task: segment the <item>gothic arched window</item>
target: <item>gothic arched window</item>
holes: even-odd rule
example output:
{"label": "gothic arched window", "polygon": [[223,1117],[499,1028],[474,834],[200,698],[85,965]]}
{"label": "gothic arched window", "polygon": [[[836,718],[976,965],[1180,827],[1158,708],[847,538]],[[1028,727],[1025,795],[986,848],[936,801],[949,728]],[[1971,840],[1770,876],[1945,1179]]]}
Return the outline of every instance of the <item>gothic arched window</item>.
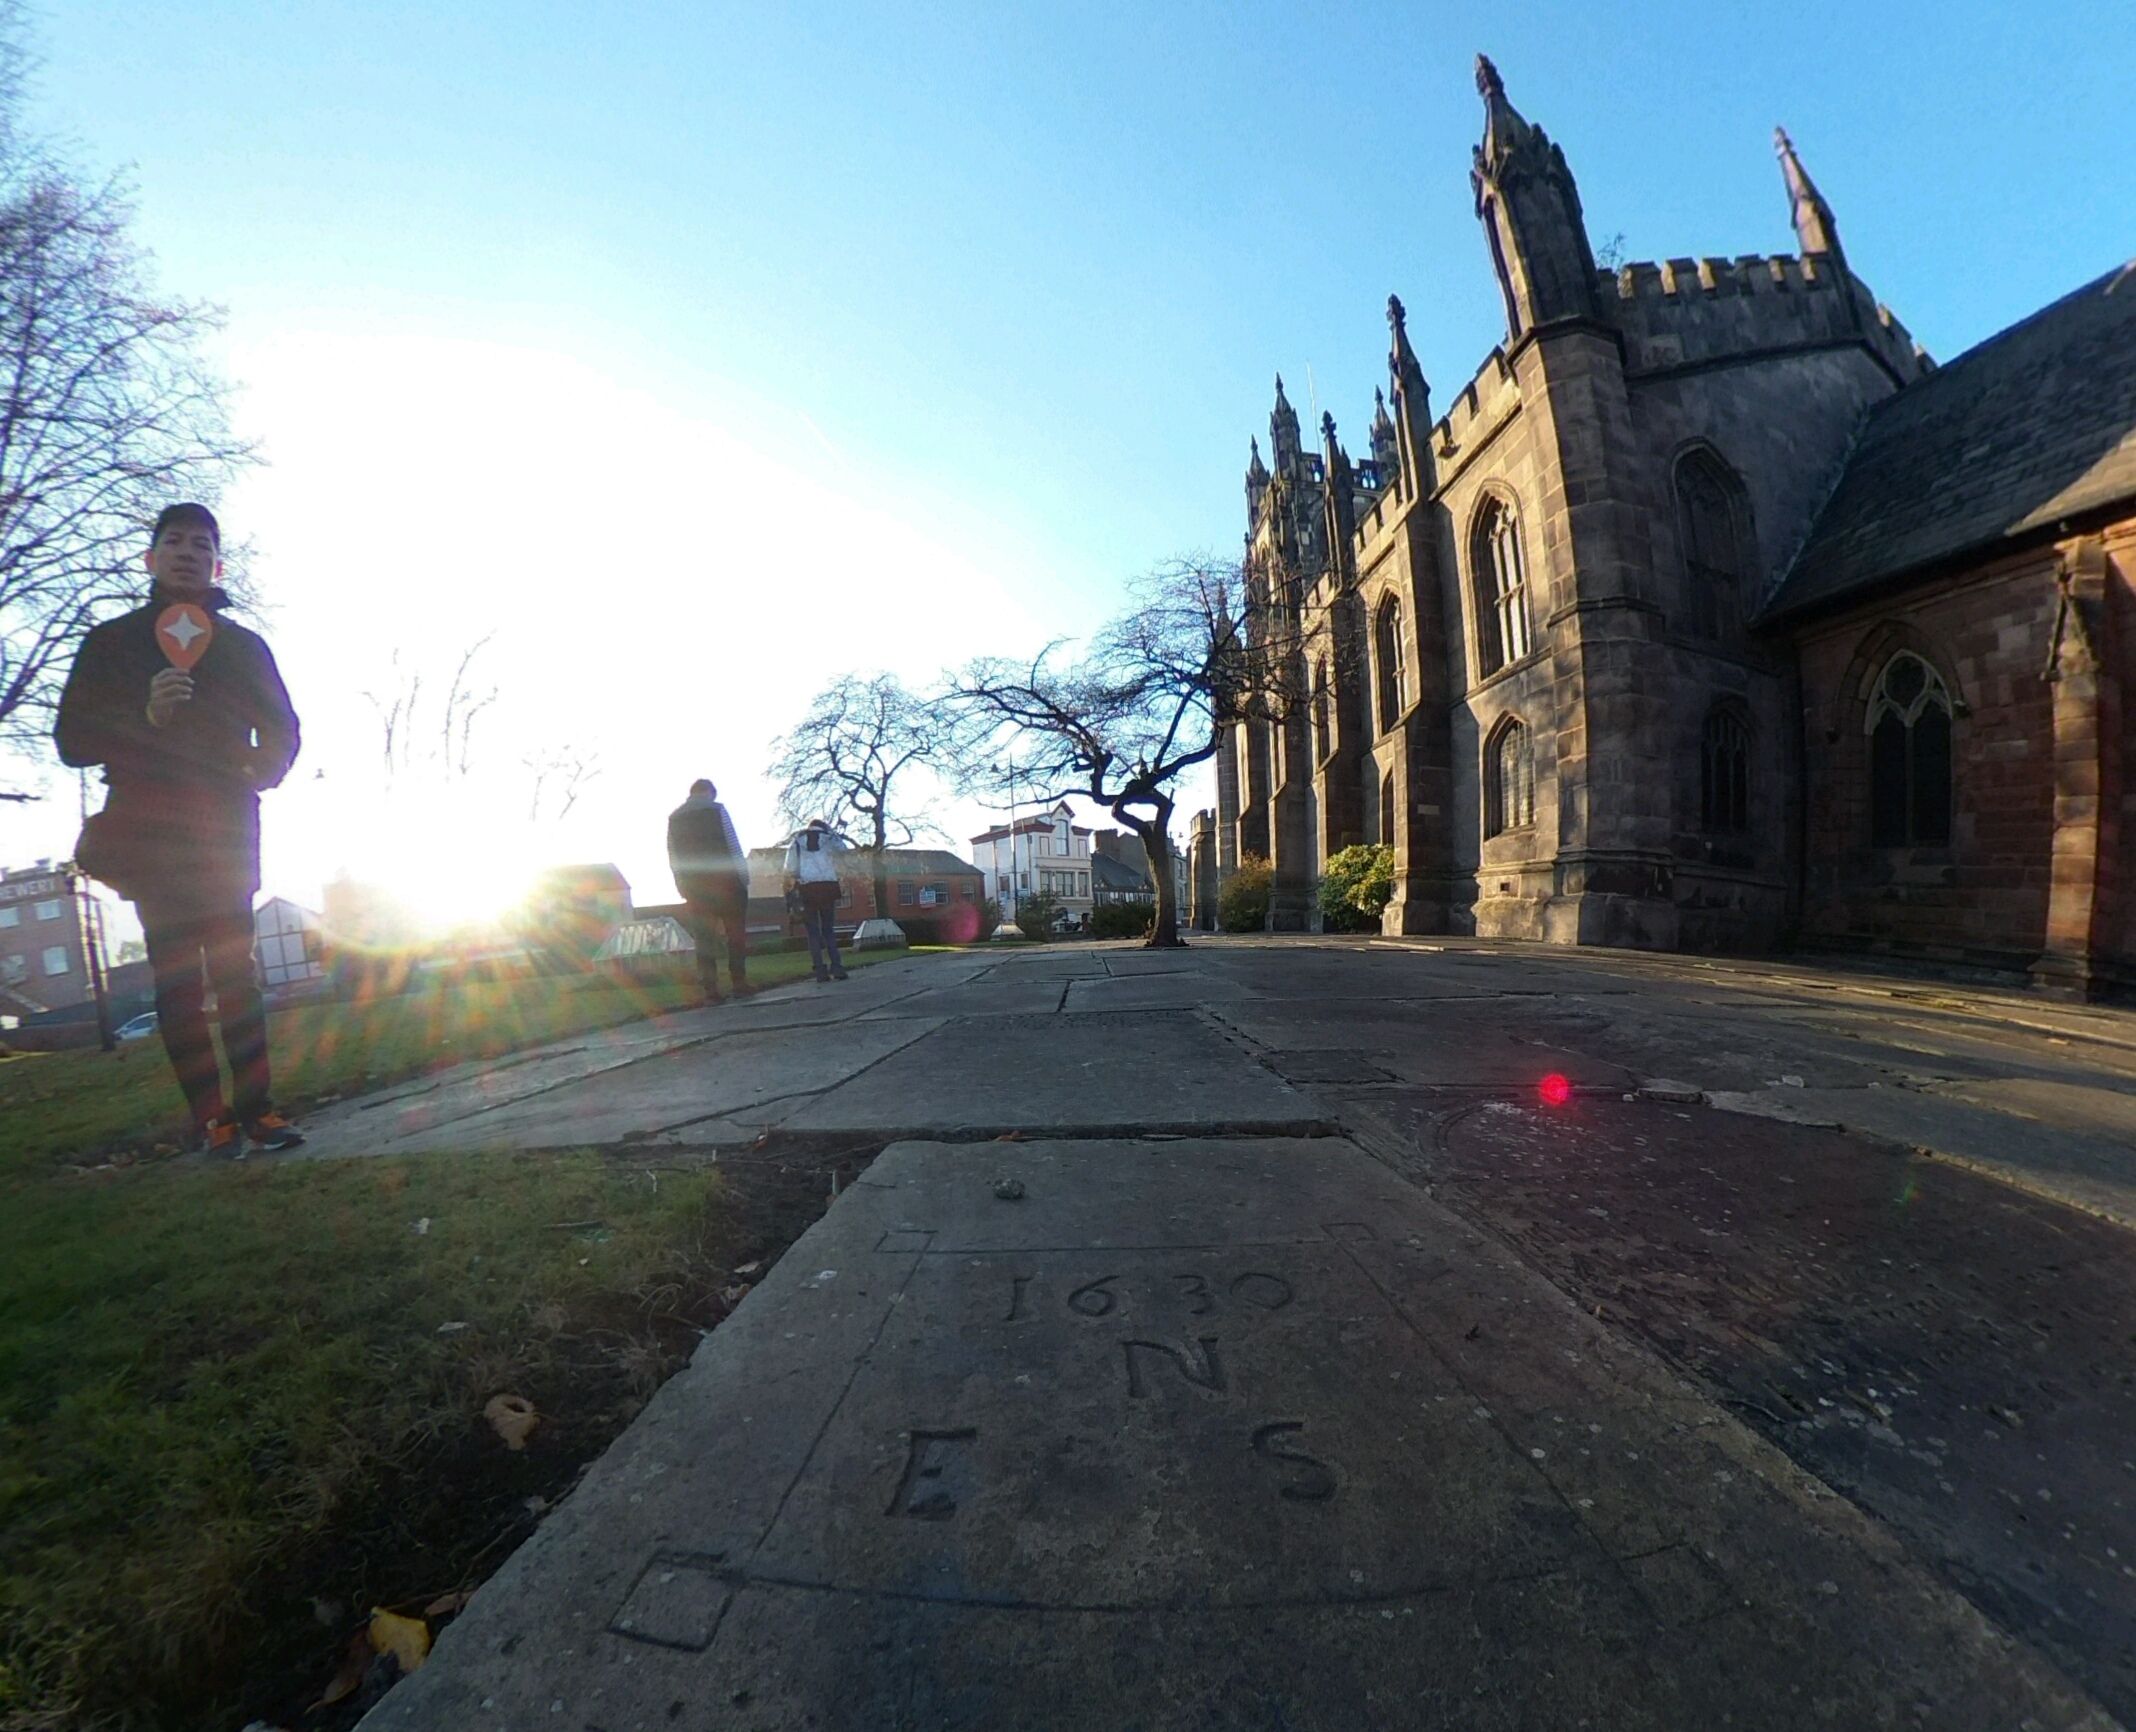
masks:
{"label": "gothic arched window", "polygon": [[1328,672],[1325,657],[1316,662],[1311,701],[1315,757],[1320,760],[1326,759],[1334,749],[1334,742],[1331,734],[1328,701]]}
{"label": "gothic arched window", "polygon": [[1711,640],[1732,635],[1739,619],[1745,578],[1744,555],[1748,510],[1741,483],[1712,452],[1694,448],[1677,463],[1674,476],[1679,536],[1685,572],[1685,625],[1692,634]]}
{"label": "gothic arched window", "polygon": [[1531,733],[1516,716],[1503,718],[1487,741],[1485,752],[1485,837],[1493,836],[1533,823],[1535,814],[1535,779]]}
{"label": "gothic arched window", "polygon": [[1728,834],[1745,832],[1749,827],[1749,768],[1751,735],[1747,721],[1732,705],[1715,706],[1705,722],[1701,745],[1701,825],[1706,832]]}
{"label": "gothic arched window", "polygon": [[1479,675],[1487,675],[1528,655],[1531,645],[1527,581],[1517,518],[1506,502],[1495,497],[1487,501],[1471,535],[1470,556],[1475,603]]}
{"label": "gothic arched window", "polygon": [[1391,846],[1396,840],[1395,778],[1391,772],[1382,777],[1379,794],[1379,842]]}
{"label": "gothic arched window", "polygon": [[1920,657],[1903,651],[1888,661],[1868,705],[1865,722],[1870,742],[1871,838],[1873,846],[1941,846],[1950,841],[1952,808],[1952,701],[1943,679]]}
{"label": "gothic arched window", "polygon": [[1385,732],[1397,726],[1406,704],[1401,638],[1401,614],[1399,604],[1392,595],[1381,603],[1375,622],[1375,651],[1380,731]]}

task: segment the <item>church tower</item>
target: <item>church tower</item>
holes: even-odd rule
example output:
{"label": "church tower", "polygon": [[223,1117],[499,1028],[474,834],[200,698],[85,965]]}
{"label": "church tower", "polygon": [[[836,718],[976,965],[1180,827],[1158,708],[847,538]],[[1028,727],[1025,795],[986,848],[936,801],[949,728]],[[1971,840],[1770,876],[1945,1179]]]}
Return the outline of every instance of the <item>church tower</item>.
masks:
{"label": "church tower", "polygon": [[1487,56],[1477,56],[1477,84],[1486,106],[1485,135],[1473,152],[1472,186],[1506,307],[1509,345],[1537,327],[1559,320],[1597,317],[1596,270],[1576,185],[1561,149],[1511,107],[1499,74]]}

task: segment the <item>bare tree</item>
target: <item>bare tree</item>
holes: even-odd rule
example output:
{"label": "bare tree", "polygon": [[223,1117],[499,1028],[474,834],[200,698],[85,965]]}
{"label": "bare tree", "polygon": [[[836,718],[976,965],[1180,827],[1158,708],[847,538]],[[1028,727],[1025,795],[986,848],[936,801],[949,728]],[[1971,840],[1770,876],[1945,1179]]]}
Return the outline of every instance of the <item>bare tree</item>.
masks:
{"label": "bare tree", "polygon": [[133,195],[124,178],[87,180],[53,148],[22,136],[20,112],[26,60],[21,6],[0,0],[0,747],[41,753],[67,656],[89,624],[138,600],[144,581],[138,559],[160,507],[181,498],[213,499],[257,454],[229,430],[226,386],[201,355],[202,342],[220,323],[215,309],[157,293],[132,233]]}
{"label": "bare tree", "polygon": [[895,676],[848,674],[818,694],[802,721],[772,743],[776,756],[769,770],[779,787],[780,814],[795,827],[819,815],[838,828],[848,817],[867,839],[877,912],[888,917],[886,849],[906,845],[934,828],[922,808],[907,799],[915,771],[941,763],[947,736],[936,706],[911,694]]}
{"label": "bare tree", "polygon": [[469,772],[474,723],[481,713],[495,703],[500,692],[494,684],[480,691],[470,684],[470,671],[476,656],[494,640],[494,631],[465,648],[447,689],[440,739],[440,761],[447,778],[464,778]]}
{"label": "bare tree", "polygon": [[419,670],[402,668],[400,651],[397,647],[390,653],[388,668],[390,683],[382,692],[367,689],[363,695],[378,717],[381,733],[382,771],[389,784],[409,766],[423,679]]}
{"label": "bare tree", "polygon": [[588,785],[603,774],[598,753],[567,746],[547,746],[521,759],[531,778],[528,820],[539,822],[548,806],[551,819],[560,821],[569,814]]}
{"label": "bare tree", "polygon": [[1300,702],[1305,643],[1295,597],[1281,581],[1222,562],[1186,558],[1145,578],[1134,606],[1099,632],[1081,661],[1060,666],[1061,644],[1050,645],[1028,664],[991,657],[972,662],[953,682],[948,701],[959,715],[959,755],[967,776],[980,785],[1003,786],[1009,777],[1004,754],[1013,749],[1017,782],[1039,784],[1051,799],[1075,796],[1103,808],[1140,839],[1155,880],[1156,912],[1150,947],[1181,946],[1170,830],[1176,784],[1185,773],[1214,755],[1226,726],[1245,719],[1288,720]]}
{"label": "bare tree", "polygon": [[446,686],[434,745],[424,748],[423,669],[403,662],[401,649],[390,652],[385,685],[363,692],[379,721],[383,772],[389,784],[421,765],[445,780],[463,779],[470,771],[474,725],[478,717],[498,700],[497,686],[478,687],[471,677],[476,658],[495,638],[491,632],[464,648]]}

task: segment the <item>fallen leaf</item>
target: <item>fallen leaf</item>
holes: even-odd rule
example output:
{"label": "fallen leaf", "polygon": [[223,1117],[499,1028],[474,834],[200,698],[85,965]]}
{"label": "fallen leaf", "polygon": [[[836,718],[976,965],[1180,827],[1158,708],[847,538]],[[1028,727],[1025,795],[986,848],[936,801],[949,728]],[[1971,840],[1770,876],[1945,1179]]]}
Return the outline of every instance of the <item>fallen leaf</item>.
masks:
{"label": "fallen leaf", "polygon": [[1020,1130],[1011,1130],[997,1136],[994,1140],[1004,1142],[1014,1142],[1024,1140],[1023,1135]]}
{"label": "fallen leaf", "polygon": [[531,1403],[523,1397],[512,1394],[499,1394],[490,1400],[484,1410],[484,1415],[508,1449],[516,1452],[524,1449],[528,1438],[539,1422],[539,1417]]}
{"label": "fallen leaf", "polygon": [[433,1619],[451,1616],[465,1606],[472,1597],[471,1591],[462,1590],[448,1593],[430,1602],[424,1609],[425,1618]]}
{"label": "fallen leaf", "polygon": [[341,1702],[353,1694],[361,1685],[375,1654],[368,1629],[359,1629],[350,1638],[345,1648],[342,1663],[318,1701],[312,1705],[312,1711]]}
{"label": "fallen leaf", "polygon": [[763,1266],[761,1261],[753,1261],[736,1267],[732,1272],[735,1276],[746,1279],[751,1279],[757,1276],[761,1271]]}
{"label": "fallen leaf", "polygon": [[427,1625],[420,1619],[406,1617],[381,1608],[374,1608],[368,1632],[369,1641],[376,1652],[393,1656],[404,1674],[418,1670],[427,1658],[431,1639]]}
{"label": "fallen leaf", "polygon": [[418,1236],[427,1236],[431,1223],[431,1218],[426,1216],[415,1221],[412,1226],[412,1232]]}
{"label": "fallen leaf", "polygon": [[449,1321],[438,1326],[436,1333],[440,1335],[447,1335],[454,1334],[464,1331],[471,1326],[465,1321]]}

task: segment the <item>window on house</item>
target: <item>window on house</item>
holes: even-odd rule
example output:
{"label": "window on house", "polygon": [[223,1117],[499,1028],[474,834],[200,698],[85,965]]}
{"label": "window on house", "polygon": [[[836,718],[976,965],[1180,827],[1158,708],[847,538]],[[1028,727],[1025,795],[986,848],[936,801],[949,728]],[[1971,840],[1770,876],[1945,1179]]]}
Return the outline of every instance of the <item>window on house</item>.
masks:
{"label": "window on house", "polygon": [[1379,795],[1379,841],[1385,845],[1394,845],[1396,838],[1395,779],[1391,772],[1382,777]]}
{"label": "window on house", "polygon": [[1485,836],[1492,836],[1533,823],[1535,811],[1535,782],[1531,734],[1519,719],[1508,716],[1501,721],[1486,745],[1485,792]]}
{"label": "window on house", "polygon": [[1384,733],[1397,725],[1405,707],[1404,671],[1402,657],[1401,610],[1396,598],[1389,596],[1382,603],[1376,615],[1374,644],[1380,731]]}
{"label": "window on house", "polygon": [[1470,555],[1475,604],[1479,675],[1486,675],[1525,657],[1532,647],[1524,559],[1517,517],[1504,500],[1488,499],[1472,533]]}
{"label": "window on house", "polygon": [[20,926],[21,911],[18,905],[0,906],[0,928],[14,928]]}
{"label": "window on house", "polygon": [[1952,701],[1943,680],[1923,659],[1903,652],[1886,664],[1864,718],[1870,741],[1871,839],[1873,846],[1944,846],[1950,842],[1952,809]]}
{"label": "window on house", "polygon": [[39,901],[35,906],[35,918],[41,922],[56,921],[62,917],[63,904],[59,899]]}
{"label": "window on house", "polygon": [[909,881],[900,881],[897,886],[897,903],[901,906],[913,906],[916,899],[916,887]]}
{"label": "window on house", "polygon": [[63,976],[68,973],[70,968],[70,961],[67,949],[61,945],[45,948],[42,955],[43,971],[47,977]]}
{"label": "window on house", "polygon": [[1716,707],[1705,722],[1701,750],[1701,824],[1710,833],[1741,833],[1749,829],[1749,787],[1750,729],[1741,714],[1731,707]]}
{"label": "window on house", "polygon": [[22,983],[28,976],[28,959],[20,955],[10,955],[0,959],[0,983],[14,985]]}
{"label": "window on house", "polygon": [[1675,477],[1678,528],[1685,571],[1685,625],[1692,634],[1713,640],[1733,634],[1738,622],[1743,588],[1748,507],[1741,483],[1711,451],[1692,450],[1677,463]]}

